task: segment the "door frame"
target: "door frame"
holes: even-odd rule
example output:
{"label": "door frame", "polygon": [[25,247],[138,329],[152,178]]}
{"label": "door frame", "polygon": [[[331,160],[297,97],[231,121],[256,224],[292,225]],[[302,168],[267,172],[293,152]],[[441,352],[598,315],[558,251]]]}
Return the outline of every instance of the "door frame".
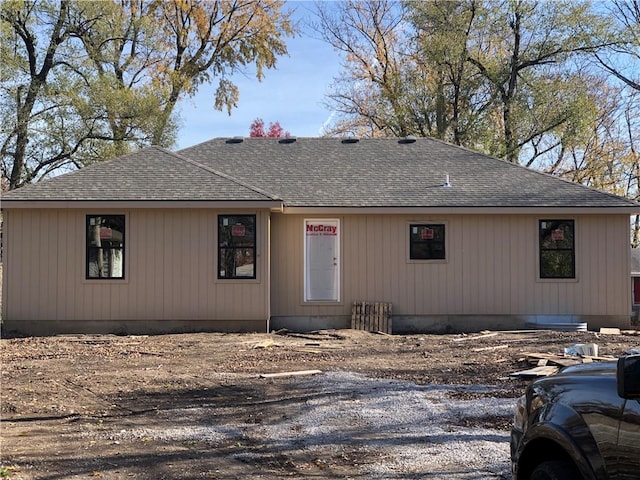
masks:
{"label": "door frame", "polygon": [[[307,218],[303,219],[303,302],[307,304],[310,303],[326,303],[337,304],[342,301],[341,263],[341,219],[337,218]],[[335,237],[335,241],[336,257],[333,258],[336,263],[336,269],[334,278],[336,297],[335,299],[310,299],[308,293],[308,250],[307,227],[308,223],[322,223],[335,224],[336,229]]]}

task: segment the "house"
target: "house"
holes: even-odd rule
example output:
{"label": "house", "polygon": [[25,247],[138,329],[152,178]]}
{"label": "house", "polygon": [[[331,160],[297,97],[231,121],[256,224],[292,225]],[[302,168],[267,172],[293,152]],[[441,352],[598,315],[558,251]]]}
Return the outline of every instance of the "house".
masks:
{"label": "house", "polygon": [[628,326],[631,312],[630,271],[630,215],[640,213],[639,204],[433,139],[401,139],[311,138],[218,138],[174,153],[155,146],[10,192],[1,198],[5,226],[2,316],[5,330],[31,334],[78,332],[146,333],[197,331],[263,331],[280,328],[299,330],[349,327],[353,300],[391,302],[395,332],[444,332],[523,328],[529,322],[587,322],[590,328]]}

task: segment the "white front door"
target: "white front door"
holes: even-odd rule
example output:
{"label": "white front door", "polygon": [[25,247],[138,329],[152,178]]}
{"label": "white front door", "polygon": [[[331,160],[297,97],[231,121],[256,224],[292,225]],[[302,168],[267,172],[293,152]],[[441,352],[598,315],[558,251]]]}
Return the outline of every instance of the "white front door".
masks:
{"label": "white front door", "polygon": [[341,299],[339,293],[340,287],[339,250],[340,219],[309,219],[304,221],[305,255],[305,301],[330,301],[337,302]]}

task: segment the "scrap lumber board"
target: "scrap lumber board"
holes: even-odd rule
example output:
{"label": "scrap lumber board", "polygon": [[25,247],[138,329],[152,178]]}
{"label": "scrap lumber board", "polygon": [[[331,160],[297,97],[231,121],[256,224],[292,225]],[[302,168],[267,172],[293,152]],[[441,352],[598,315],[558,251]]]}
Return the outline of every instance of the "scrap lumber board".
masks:
{"label": "scrap lumber board", "polygon": [[255,349],[262,348],[267,348],[274,345],[274,340],[272,339],[266,339],[266,340],[256,343],[253,344],[251,348]]}
{"label": "scrap lumber board", "polygon": [[320,374],[323,372],[319,370],[302,370],[304,371],[299,371],[281,372],[277,373],[259,374],[260,378],[275,378],[293,376],[298,376],[311,375]]}
{"label": "scrap lumber board", "polygon": [[537,329],[524,329],[520,330],[499,330],[499,333],[506,334],[517,334],[515,335],[524,334],[539,334],[541,330]]}
{"label": "scrap lumber board", "polygon": [[621,334],[630,335],[640,335],[640,331],[638,330],[623,330],[622,329]]}
{"label": "scrap lumber board", "polygon": [[621,334],[621,330],[618,328],[613,328],[601,327],[599,333],[602,334],[610,334],[617,335]]}
{"label": "scrap lumber board", "polygon": [[556,366],[546,366],[539,366],[531,369],[515,372],[510,375],[510,377],[535,377],[548,376],[556,373],[560,368]]}
{"label": "scrap lumber board", "polygon": [[535,353],[524,353],[523,355],[529,360],[536,363],[540,360],[547,360],[547,363],[555,364],[555,365],[563,367],[574,365],[581,363],[578,358],[574,358],[564,357],[557,355],[553,354]]}
{"label": "scrap lumber board", "polygon": [[491,332],[493,333],[489,333],[476,336],[466,337],[457,338],[451,339],[455,342],[459,342],[468,340],[472,340],[481,339],[497,336],[499,332]]}
{"label": "scrap lumber board", "polygon": [[322,351],[318,349],[314,349],[309,347],[293,347],[293,350],[297,352],[304,353],[320,354]]}
{"label": "scrap lumber board", "polygon": [[606,362],[614,361],[618,361],[616,357],[608,356],[594,356],[585,355],[581,357],[584,363],[585,360],[591,361]]}
{"label": "scrap lumber board", "polygon": [[510,345],[501,344],[501,345],[485,347],[475,348],[471,350],[474,352],[493,351],[501,349],[508,348],[509,346]]}

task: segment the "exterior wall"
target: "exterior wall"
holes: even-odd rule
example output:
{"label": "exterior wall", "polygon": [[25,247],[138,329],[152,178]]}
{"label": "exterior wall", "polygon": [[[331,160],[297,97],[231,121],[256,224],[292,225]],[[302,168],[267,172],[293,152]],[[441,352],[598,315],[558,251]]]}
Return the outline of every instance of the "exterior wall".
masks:
{"label": "exterior wall", "polygon": [[[5,250],[3,308],[3,330],[32,334],[75,332],[156,333],[162,332],[206,330],[267,331],[269,318],[268,227],[268,212],[197,209],[156,210],[152,209],[109,210],[91,209],[18,209],[5,211]],[[85,280],[85,215],[97,213],[126,214],[125,280]],[[257,213],[257,280],[217,280],[217,217],[218,214]]]}
{"label": "exterior wall", "polygon": [[[538,272],[538,219],[554,218],[549,215],[414,215],[341,215],[342,303],[303,303],[303,226],[304,216],[272,214],[272,328],[310,329],[349,325],[352,300],[393,302],[394,330],[424,331],[471,331],[486,328],[522,328],[530,321],[588,322],[590,328],[601,326],[628,326],[631,313],[629,235],[629,215],[561,215],[556,218],[575,218],[576,280],[540,280]],[[422,223],[435,222],[446,224],[447,261],[431,263],[408,261],[408,234],[410,222]]]}
{"label": "exterior wall", "polygon": [[[601,326],[628,326],[631,312],[629,228],[628,215],[563,215],[558,218],[575,218],[576,235],[576,281],[538,279],[538,220],[550,215],[339,215],[341,231],[341,302],[334,304],[320,302],[304,303],[303,223],[306,216],[274,214],[244,210],[178,209],[85,210],[81,209],[12,209],[4,212],[3,331],[30,334],[77,332],[154,333],[177,331],[262,331],[283,326],[291,329],[340,328],[349,326],[352,300],[393,302],[394,331],[449,331],[523,328],[529,320],[587,322],[592,329]],[[127,215],[125,280],[85,281],[85,214],[120,213]],[[258,213],[257,280],[216,280],[218,213]],[[447,261],[430,263],[407,261],[409,223],[446,223]]]}

